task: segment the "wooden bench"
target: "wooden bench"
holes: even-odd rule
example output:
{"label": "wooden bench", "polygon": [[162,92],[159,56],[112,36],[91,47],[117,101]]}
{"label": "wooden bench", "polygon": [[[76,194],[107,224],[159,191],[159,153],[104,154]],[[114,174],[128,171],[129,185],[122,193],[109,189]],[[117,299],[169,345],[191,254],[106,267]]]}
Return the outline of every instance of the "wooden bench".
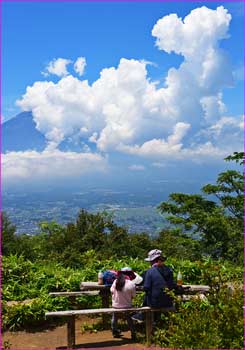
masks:
{"label": "wooden bench", "polygon": [[45,313],[45,317],[65,317],[67,320],[67,348],[72,350],[75,346],[75,316],[80,315],[103,314],[101,315],[116,313],[127,313],[144,312],[146,315],[145,319],[146,331],[146,339],[148,346],[150,343],[152,331],[152,323],[153,317],[152,319],[153,312],[159,311],[164,312],[174,311],[174,308],[153,309],[149,307],[133,307],[131,308],[120,309],[112,308],[86,309],[80,310],[59,311],[53,312],[49,312]]}
{"label": "wooden bench", "polygon": [[[55,297],[68,297],[74,300],[78,297],[84,295],[100,295],[102,300],[102,308],[98,309],[93,309],[75,310],[65,311],[49,312],[44,315],[47,317],[67,317],[67,336],[68,348],[71,348],[75,346],[75,315],[102,314],[103,323],[106,324],[106,319],[108,315],[114,312],[124,313],[127,312],[142,312],[146,313],[146,340],[149,345],[152,331],[152,313],[158,311],[165,312],[174,311],[174,308],[151,309],[150,307],[145,307],[125,309],[115,309],[109,307],[110,287],[104,285],[100,285],[96,282],[81,282],[80,289],[82,290],[75,292],[55,292],[49,293],[50,296]],[[198,285],[190,285],[186,286],[182,286],[189,289],[185,290],[187,295],[180,296],[182,301],[189,300],[194,293],[193,298],[197,294],[201,293],[205,295],[210,289],[210,286]],[[140,292],[144,291],[142,286],[136,286],[136,291]]]}

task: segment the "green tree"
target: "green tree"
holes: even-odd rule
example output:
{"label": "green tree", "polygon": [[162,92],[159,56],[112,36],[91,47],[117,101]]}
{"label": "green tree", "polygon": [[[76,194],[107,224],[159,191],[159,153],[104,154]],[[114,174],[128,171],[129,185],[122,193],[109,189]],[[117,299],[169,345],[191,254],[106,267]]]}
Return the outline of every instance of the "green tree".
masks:
{"label": "green tree", "polygon": [[1,215],[2,240],[2,255],[6,256],[12,253],[15,254],[16,252],[17,244],[16,228],[10,221],[6,213],[2,212]]}
{"label": "green tree", "polygon": [[[77,238],[80,242],[82,251],[91,250],[98,251],[103,245],[105,240],[106,232],[110,223],[110,220],[105,213],[99,213],[93,214],[88,212],[84,210],[81,210],[74,226],[75,239]],[[67,234],[68,232],[68,225],[67,227]]]}
{"label": "green tree", "polygon": [[116,257],[128,255],[130,256],[130,249],[129,236],[126,229],[118,226],[113,222],[111,217],[106,212],[98,213],[90,213],[83,209],[79,213],[75,222],[68,223],[66,226],[62,226],[54,222],[44,222],[40,224],[41,231],[40,234],[35,237],[33,243],[36,255],[41,260],[51,260],[59,262],[64,266],[77,267],[81,267],[82,255],[88,251],[94,251],[99,258],[115,256]]}
{"label": "green tree", "polygon": [[7,215],[3,211],[2,216],[2,255],[5,256],[13,255],[22,256],[27,259],[34,260],[36,259],[36,254],[34,250],[34,240],[33,236],[26,234],[17,234],[15,225],[12,224]]}
{"label": "green tree", "polygon": [[109,257],[109,256],[113,256],[119,258],[123,257],[124,256],[131,256],[132,254],[130,243],[129,235],[125,227],[121,227],[116,225],[115,223],[111,223],[110,226],[109,231],[107,235],[107,239],[104,245],[103,250],[105,255]]}
{"label": "green tree", "polygon": [[133,233],[129,235],[129,241],[128,248],[130,251],[130,256],[134,258],[138,257],[139,258],[143,260],[146,256],[147,252],[148,251],[155,248],[155,244],[153,240],[151,238],[148,233],[143,232],[141,233]]}
{"label": "green tree", "polygon": [[53,221],[51,222],[40,222],[40,233],[33,237],[33,249],[35,250],[37,259],[46,261],[62,261],[62,258],[65,247],[66,247],[64,238],[65,236],[65,228],[57,223]]}
{"label": "green tree", "polygon": [[[161,213],[167,213],[171,214],[167,219],[174,225],[181,228],[183,232],[191,234],[191,236],[200,240],[204,254],[209,254],[214,258],[224,258],[241,263],[243,258],[243,175],[238,171],[232,170],[228,170],[219,175],[215,185],[208,184],[202,188],[204,195],[194,195],[179,193],[173,193],[169,196],[169,200],[160,204],[159,209]],[[234,160],[237,162],[243,162],[244,153],[240,152],[226,158],[226,160]],[[207,199],[205,195],[216,195],[217,201]]]}
{"label": "green tree", "polygon": [[158,236],[155,240],[155,246],[162,250],[166,256],[179,259],[179,258],[184,259],[188,259],[192,261],[197,260],[201,258],[201,246],[199,241],[190,237],[185,234],[179,229],[165,229],[160,232]]}

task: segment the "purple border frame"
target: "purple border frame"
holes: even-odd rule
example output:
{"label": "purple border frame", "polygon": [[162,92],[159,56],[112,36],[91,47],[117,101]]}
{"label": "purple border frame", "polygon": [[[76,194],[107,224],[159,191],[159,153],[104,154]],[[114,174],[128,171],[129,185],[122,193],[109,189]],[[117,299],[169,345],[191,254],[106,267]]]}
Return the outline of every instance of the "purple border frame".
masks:
{"label": "purple border frame", "polygon": [[[2,17],[2,4],[10,2],[18,3],[25,2],[39,3],[46,2],[65,2],[69,3],[86,2],[108,3],[112,2],[117,3],[117,2],[134,3],[150,2],[175,3],[197,3],[204,4],[209,2],[222,3],[243,3],[245,7],[245,0],[203,0],[177,0],[179,1],[171,0],[105,0],[71,0],[73,1],[65,0],[0,0],[0,20]],[[0,316],[2,315],[2,292],[1,287],[2,283],[2,273],[1,275],[2,267],[2,153],[0,151],[0,312]],[[2,150],[2,87],[2,80],[1,78],[0,89],[0,150]],[[0,33],[0,78],[2,77],[2,22],[1,20]],[[244,242],[244,303],[243,307],[244,319],[245,320],[245,240]],[[123,348],[126,350],[137,350],[137,348],[133,346],[127,346]],[[157,350],[162,348],[156,347],[147,347],[143,350]],[[245,82],[243,86],[244,100],[244,114],[245,112]],[[2,338],[2,332],[0,338],[0,348],[3,349]],[[51,348],[43,347],[38,350],[52,350]],[[244,323],[244,349],[245,347],[245,322]],[[245,127],[244,129],[244,151],[245,149]],[[99,348],[102,350],[108,350],[112,349],[107,347],[105,348]],[[2,331],[2,317],[0,318],[0,325]],[[116,350],[120,350],[122,347],[112,347]],[[245,196],[244,198],[244,218],[245,216]],[[243,30],[244,35],[245,33],[245,21],[244,23]],[[245,46],[245,40],[243,35],[243,45]],[[27,348],[19,348],[19,350],[27,350]],[[245,63],[245,51],[243,59]],[[245,181],[244,183],[244,194],[245,192]],[[92,350],[97,348],[89,348]]]}

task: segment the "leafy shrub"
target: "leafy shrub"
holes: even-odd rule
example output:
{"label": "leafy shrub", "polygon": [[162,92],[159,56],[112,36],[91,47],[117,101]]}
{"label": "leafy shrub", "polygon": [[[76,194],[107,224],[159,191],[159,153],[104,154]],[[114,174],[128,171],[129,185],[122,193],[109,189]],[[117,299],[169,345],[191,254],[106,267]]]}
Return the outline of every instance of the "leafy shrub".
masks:
{"label": "leafy shrub", "polygon": [[48,265],[43,265],[24,260],[22,256],[11,256],[7,257],[3,257],[3,300],[19,301],[38,297],[41,293],[48,294],[49,292],[79,290],[79,286],[84,274],[83,271],[75,270],[69,268],[65,268],[56,263]]}
{"label": "leafy shrub", "polygon": [[[47,322],[45,319],[45,313],[52,311],[59,311],[71,309],[75,306],[70,299],[65,297],[61,298],[54,298],[44,294],[37,298],[33,299],[26,302],[19,302],[12,305],[8,306],[6,302],[3,302],[2,309],[2,325],[4,330],[14,330],[25,329],[37,326]],[[86,297],[82,297],[84,298],[79,300],[79,304],[81,308],[85,308],[88,304]]]}
{"label": "leafy shrub", "polygon": [[172,314],[164,317],[164,325],[155,332],[154,341],[160,346],[174,348],[197,348],[201,349],[214,348],[234,348],[238,349],[243,347],[243,312],[242,308],[243,302],[243,292],[241,287],[234,289],[232,296],[226,285],[219,285],[219,289],[215,283],[211,292],[207,299],[202,300],[198,299],[187,302],[179,306],[178,312]]}

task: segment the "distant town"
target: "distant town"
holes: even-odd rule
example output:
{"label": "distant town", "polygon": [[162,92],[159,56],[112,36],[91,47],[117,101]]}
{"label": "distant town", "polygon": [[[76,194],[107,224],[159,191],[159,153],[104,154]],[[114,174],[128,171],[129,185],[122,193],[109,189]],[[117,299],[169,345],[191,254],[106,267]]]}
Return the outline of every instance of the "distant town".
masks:
{"label": "distant town", "polygon": [[10,220],[16,227],[17,234],[35,234],[39,232],[39,223],[47,221],[54,221],[63,225],[75,221],[79,210],[83,208],[91,212],[101,212],[105,211],[112,216],[113,219],[118,225],[127,227],[129,232],[146,232],[151,235],[155,235],[159,231],[166,226],[167,222],[158,212],[156,207],[159,202],[154,204],[153,198],[146,194],[144,200],[142,200],[142,195],[123,192],[116,192],[108,190],[93,190],[95,191],[72,193],[56,193],[55,195],[50,193],[25,193],[11,193],[5,192],[3,195],[3,209],[7,214]]}

